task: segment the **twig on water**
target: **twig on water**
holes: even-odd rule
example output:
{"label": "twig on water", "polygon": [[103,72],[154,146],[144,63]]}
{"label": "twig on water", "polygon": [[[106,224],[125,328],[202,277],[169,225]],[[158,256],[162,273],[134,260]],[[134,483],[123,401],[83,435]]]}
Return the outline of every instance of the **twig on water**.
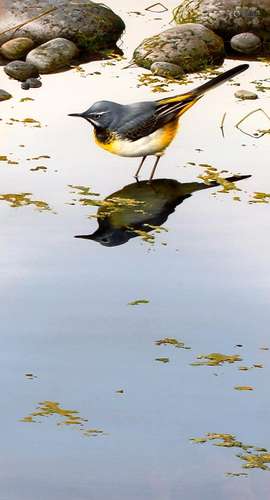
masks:
{"label": "twig on water", "polygon": [[[157,13],[162,13],[168,11],[168,8],[162,4],[158,2],[158,3],[153,4],[149,6],[146,8],[144,9],[147,11],[151,11]],[[161,10],[153,10],[154,6],[155,8],[157,6],[159,6],[163,9]]]}
{"label": "twig on water", "polygon": [[255,113],[260,111],[261,112],[265,115],[268,120],[270,120],[270,116],[261,108],[259,108],[257,109],[252,111],[245,115],[235,126],[241,132],[246,135],[253,138],[258,139],[265,135],[265,131],[260,131],[260,133],[254,134],[250,134],[250,133],[243,130],[238,126],[245,121],[248,118]]}
{"label": "twig on water", "polygon": [[224,124],[227,112],[226,114],[226,111],[223,115],[220,126],[221,131],[223,139],[225,137],[224,130]]}
{"label": "twig on water", "polygon": [[56,8],[58,7],[52,7],[46,11],[24,22],[11,28],[9,28],[6,30],[2,32],[0,32],[0,36],[1,36],[11,31],[14,31],[14,34],[21,28],[26,25],[48,14],[58,9]]}

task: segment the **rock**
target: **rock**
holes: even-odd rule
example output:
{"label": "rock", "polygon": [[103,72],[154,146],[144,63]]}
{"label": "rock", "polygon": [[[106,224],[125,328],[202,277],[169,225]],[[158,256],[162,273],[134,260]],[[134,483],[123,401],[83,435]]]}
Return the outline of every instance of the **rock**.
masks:
{"label": "rock", "polygon": [[12,98],[12,95],[5,91],[6,90],[0,89],[0,101],[10,100],[8,99]]}
{"label": "rock", "polygon": [[258,98],[258,95],[255,93],[247,90],[241,89],[237,91],[236,91],[234,95],[238,98],[244,100],[254,100]]}
{"label": "rock", "polygon": [[261,39],[256,35],[252,33],[241,33],[232,37],[230,42],[232,49],[238,52],[245,54],[250,54],[255,53],[260,51],[261,47]]}
{"label": "rock", "polygon": [[13,61],[9,63],[4,67],[4,69],[5,73],[9,76],[15,79],[20,81],[24,81],[28,78],[35,77],[39,76],[39,73],[36,67],[28,62],[20,61]]}
{"label": "rock", "polygon": [[188,72],[196,71],[212,64],[219,64],[223,62],[224,56],[224,45],[223,40],[207,28],[199,24],[188,23],[167,30],[155,36],[146,39],[138,46],[133,55],[133,59],[138,65],[149,69],[154,62],[167,62],[181,67],[183,71]]}
{"label": "rock", "polygon": [[39,79],[35,78],[30,78],[28,79],[27,79],[25,83],[31,88],[40,88],[42,86],[42,82]]}
{"label": "rock", "polygon": [[61,68],[68,66],[72,60],[79,52],[75,44],[72,42],[63,38],[57,38],[45,43],[34,49],[27,55],[26,61],[32,64],[37,67],[40,73],[50,73],[55,71]]}
{"label": "rock", "polygon": [[270,20],[270,0],[184,0],[174,11],[174,20],[179,24],[189,22],[191,18],[195,23],[200,23],[212,30],[219,35],[225,40],[230,40],[233,36],[243,32],[250,32],[255,34],[269,42]]}
{"label": "rock", "polygon": [[28,81],[24,82],[21,84],[21,88],[24,90],[29,90],[30,88],[30,87],[29,83],[26,82]]}
{"label": "rock", "polygon": [[184,73],[183,69],[179,66],[171,63],[163,62],[158,61],[153,63],[150,68],[152,72],[153,73],[159,76],[169,78],[181,78],[184,74]]}
{"label": "rock", "polygon": [[48,0],[1,0],[0,32],[9,27],[23,22],[51,8],[55,5],[58,9],[24,26],[15,32],[17,37],[29,37],[38,45],[45,43],[50,40],[57,38],[65,38],[74,42],[80,48],[93,53],[102,49],[113,48],[125,29],[125,25],[121,18],[115,14],[112,10],[101,3],[83,0],[72,1],[68,0],[55,0],[52,2]]}
{"label": "rock", "polygon": [[10,60],[17,60],[25,57],[28,52],[34,47],[34,43],[31,39],[27,38],[16,38],[8,41],[1,46],[1,54],[6,58]]}

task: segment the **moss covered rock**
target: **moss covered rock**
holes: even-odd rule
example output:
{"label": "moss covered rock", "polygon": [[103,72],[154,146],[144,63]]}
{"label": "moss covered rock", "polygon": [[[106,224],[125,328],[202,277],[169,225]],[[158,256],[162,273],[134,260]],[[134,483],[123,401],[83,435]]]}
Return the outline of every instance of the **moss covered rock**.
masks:
{"label": "moss covered rock", "polygon": [[174,19],[179,24],[190,22],[200,23],[212,30],[223,38],[228,43],[231,37],[243,32],[250,32],[256,34],[267,43],[270,39],[270,0],[183,0],[180,4],[174,11]]}
{"label": "moss covered rock", "polygon": [[[80,48],[90,52],[96,52],[102,49],[110,48],[114,47],[125,28],[124,22],[112,10],[101,3],[97,3],[90,1],[73,2],[65,0],[55,2],[57,9],[26,25],[16,31],[16,37],[29,37],[34,41],[36,45],[42,44],[56,38],[65,38],[73,42]],[[2,0],[1,8],[0,31],[2,31],[13,25],[26,21],[33,17],[38,15],[53,7],[52,3],[48,0],[12,0]],[[4,41],[0,36],[0,42]]]}
{"label": "moss covered rock", "polygon": [[223,40],[209,29],[199,24],[188,23],[167,30],[159,34],[144,40],[135,51],[133,57],[135,62],[140,66],[150,69],[154,62],[166,62],[178,65],[182,68],[184,72],[194,72],[211,65],[222,64],[224,57],[224,45]]}

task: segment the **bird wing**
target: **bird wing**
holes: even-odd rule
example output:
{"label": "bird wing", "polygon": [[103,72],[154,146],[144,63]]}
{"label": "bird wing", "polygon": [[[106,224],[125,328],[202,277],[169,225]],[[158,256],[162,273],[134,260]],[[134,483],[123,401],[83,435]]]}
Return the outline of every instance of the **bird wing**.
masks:
{"label": "bird wing", "polygon": [[134,107],[133,105],[127,106],[127,111],[124,115],[122,121],[117,128],[117,132],[121,138],[127,139],[133,142],[141,138],[149,135],[179,117],[196,102],[200,98],[191,93],[179,96],[163,99],[153,102],[137,103]]}

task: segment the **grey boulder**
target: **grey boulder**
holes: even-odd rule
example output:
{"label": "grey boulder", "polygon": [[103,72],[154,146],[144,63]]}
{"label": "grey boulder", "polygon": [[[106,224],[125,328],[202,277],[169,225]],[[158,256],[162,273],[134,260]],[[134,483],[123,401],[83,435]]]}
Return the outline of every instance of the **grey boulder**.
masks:
{"label": "grey boulder", "polygon": [[260,37],[269,42],[270,38],[270,0],[190,0],[181,2],[179,6],[174,11],[174,18],[177,24],[187,23],[192,18],[193,22],[201,23],[221,36],[224,40],[229,41],[233,36],[243,32],[250,32],[256,34]]}
{"label": "grey boulder", "polygon": [[27,21],[31,17],[37,16],[56,6],[57,9],[35,20],[16,31],[16,37],[30,37],[37,45],[45,43],[50,40],[57,38],[65,38],[74,42],[78,47],[94,53],[101,49],[105,49],[114,47],[117,41],[125,29],[125,25],[121,18],[117,15],[109,8],[100,3],[96,3],[89,0],[80,1],[60,0],[45,0],[1,0],[0,33],[11,26]]}
{"label": "grey boulder", "polygon": [[224,45],[223,40],[209,29],[200,24],[188,23],[167,30],[159,34],[146,39],[138,46],[134,52],[133,57],[134,61],[140,66],[150,69],[153,63],[158,62],[168,62],[180,66],[184,72],[195,72],[210,65],[221,64],[224,58]]}
{"label": "grey boulder", "polygon": [[13,61],[9,63],[4,67],[4,69],[5,73],[9,76],[15,79],[20,81],[24,81],[28,79],[28,78],[40,76],[37,68],[32,64],[28,62],[20,61]]}
{"label": "grey boulder", "polygon": [[65,67],[69,65],[72,60],[79,52],[75,44],[72,42],[63,38],[57,38],[45,43],[34,49],[28,54],[26,59],[27,63],[30,63],[37,67],[40,73],[50,73]]}
{"label": "grey boulder", "polygon": [[260,51],[261,45],[261,39],[256,35],[252,33],[242,33],[237,35],[236,35],[232,38],[230,42],[232,49],[238,52],[245,54],[251,54]]}

